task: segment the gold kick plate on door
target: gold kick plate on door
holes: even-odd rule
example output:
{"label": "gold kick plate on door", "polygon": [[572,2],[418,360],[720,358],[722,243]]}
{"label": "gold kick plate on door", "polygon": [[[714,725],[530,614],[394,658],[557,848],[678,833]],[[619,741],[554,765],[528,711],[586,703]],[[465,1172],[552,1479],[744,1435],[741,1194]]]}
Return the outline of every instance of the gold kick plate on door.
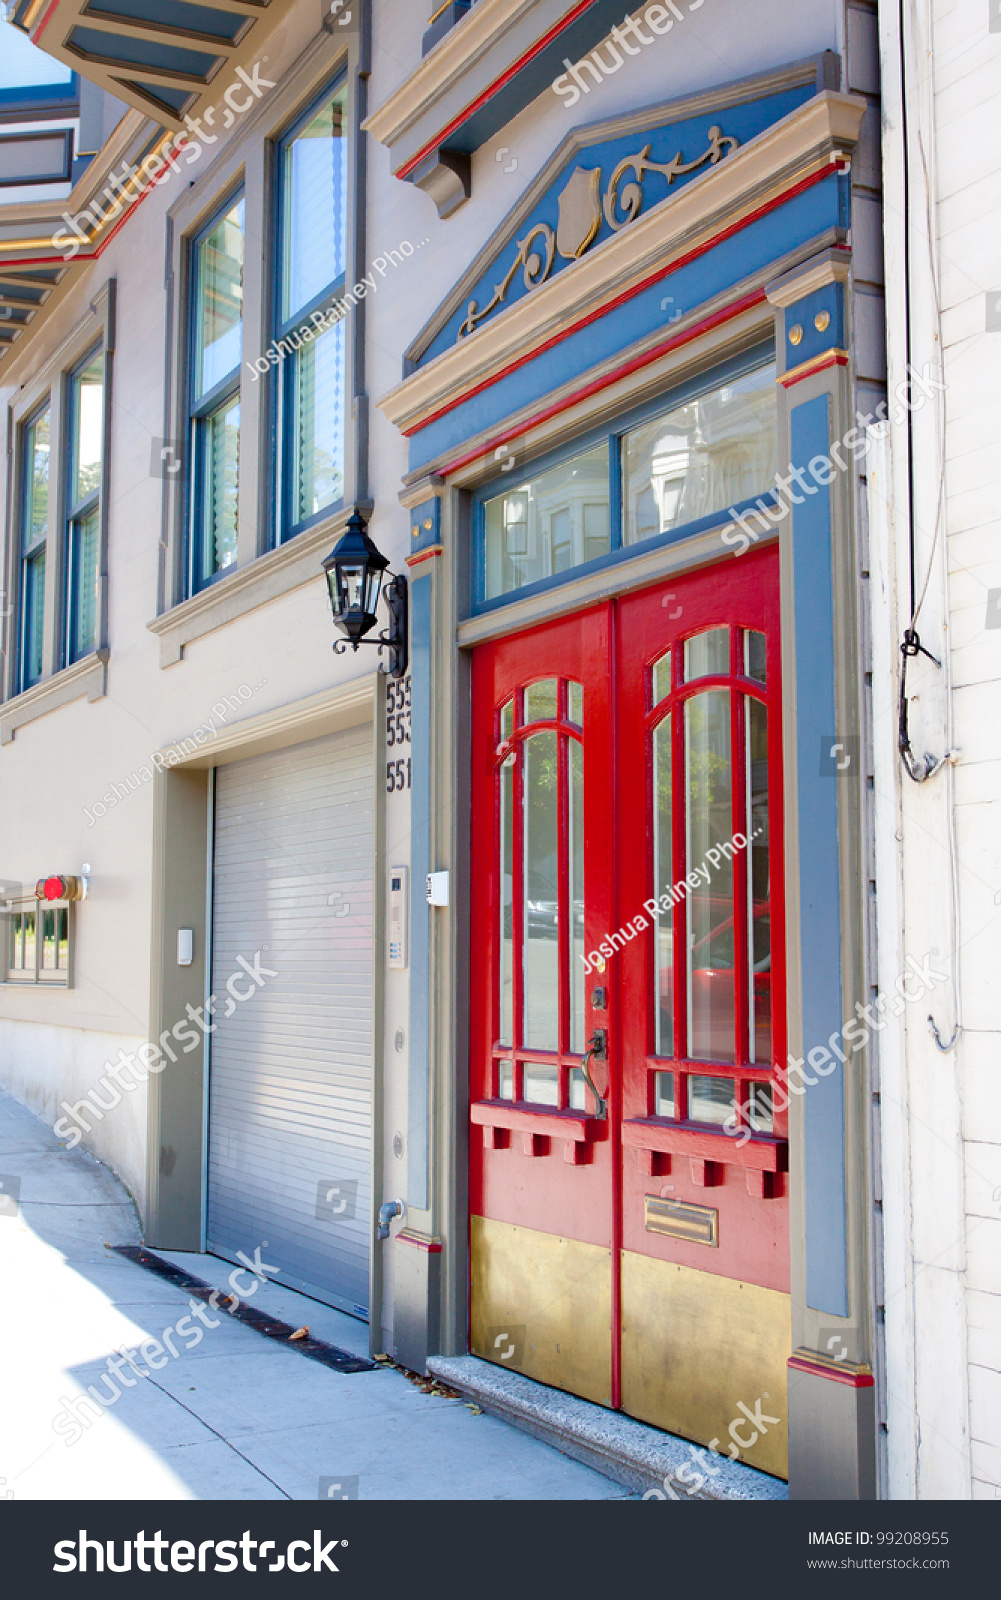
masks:
{"label": "gold kick plate on door", "polygon": [[718,1247],[718,1210],[688,1203],[647,1195],[644,1199],[644,1226],[646,1231],[689,1242]]}

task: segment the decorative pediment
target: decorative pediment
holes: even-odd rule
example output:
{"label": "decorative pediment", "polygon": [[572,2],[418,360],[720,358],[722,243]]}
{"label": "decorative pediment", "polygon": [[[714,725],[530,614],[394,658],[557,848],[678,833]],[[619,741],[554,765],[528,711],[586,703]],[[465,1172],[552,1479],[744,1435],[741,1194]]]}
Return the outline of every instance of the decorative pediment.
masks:
{"label": "decorative pediment", "polygon": [[572,266],[600,244],[631,226],[641,214],[722,162],[748,142],[814,96],[839,66],[837,58],[827,55],[676,101],[574,129],[563,141],[512,212],[494,234],[406,354],[409,372],[475,334],[480,328]]}

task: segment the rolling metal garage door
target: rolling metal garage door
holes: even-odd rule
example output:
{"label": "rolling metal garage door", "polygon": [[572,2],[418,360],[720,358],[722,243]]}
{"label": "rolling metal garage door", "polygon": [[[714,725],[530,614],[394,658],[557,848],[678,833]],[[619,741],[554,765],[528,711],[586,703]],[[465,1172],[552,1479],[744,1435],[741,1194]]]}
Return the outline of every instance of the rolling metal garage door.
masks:
{"label": "rolling metal garage door", "polygon": [[261,1247],[264,1260],[281,1267],[281,1281],[359,1316],[368,1316],[371,1221],[370,1177],[372,1077],[372,734],[367,725],[218,768],[215,800],[212,980],[217,1028],[210,1040],[207,1248],[230,1260]]}

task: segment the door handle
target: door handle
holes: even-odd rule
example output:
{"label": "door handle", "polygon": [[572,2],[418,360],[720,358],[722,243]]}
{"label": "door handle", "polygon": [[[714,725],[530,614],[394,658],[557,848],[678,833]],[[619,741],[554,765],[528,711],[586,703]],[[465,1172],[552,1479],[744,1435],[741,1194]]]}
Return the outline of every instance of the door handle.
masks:
{"label": "door handle", "polygon": [[592,1059],[606,1061],[607,1057],[607,1030],[599,1027],[593,1033],[579,1068],[595,1100],[595,1118],[607,1119],[607,1101],[599,1094],[588,1069],[588,1062]]}

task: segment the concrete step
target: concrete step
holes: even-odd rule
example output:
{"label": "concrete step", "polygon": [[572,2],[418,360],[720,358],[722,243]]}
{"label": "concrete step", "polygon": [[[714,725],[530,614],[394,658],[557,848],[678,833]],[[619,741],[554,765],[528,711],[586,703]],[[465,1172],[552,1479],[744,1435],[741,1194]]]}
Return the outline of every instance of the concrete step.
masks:
{"label": "concrete step", "polygon": [[615,1412],[537,1382],[470,1355],[458,1357],[430,1356],[427,1366],[433,1374],[490,1413],[509,1422],[564,1453],[634,1491],[665,1499],[722,1501],[743,1500],[782,1501],[788,1498],[787,1484],[764,1473]]}

